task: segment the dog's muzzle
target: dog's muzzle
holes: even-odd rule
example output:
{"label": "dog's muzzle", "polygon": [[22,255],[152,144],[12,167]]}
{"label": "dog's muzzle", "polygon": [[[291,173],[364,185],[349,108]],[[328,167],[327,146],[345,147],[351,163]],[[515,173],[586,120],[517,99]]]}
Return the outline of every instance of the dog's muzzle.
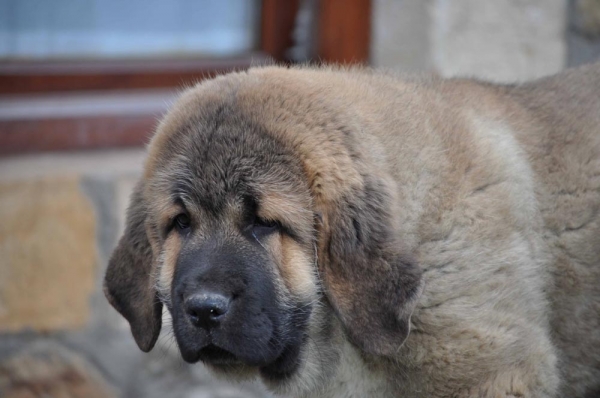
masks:
{"label": "dog's muzzle", "polygon": [[255,366],[270,374],[287,374],[296,367],[311,306],[297,306],[278,297],[273,274],[274,265],[260,245],[238,244],[217,245],[213,243],[188,252],[182,251],[177,264],[172,289],[172,301],[169,309],[172,313],[175,336],[184,360],[191,363],[201,361],[216,367],[239,365]]}

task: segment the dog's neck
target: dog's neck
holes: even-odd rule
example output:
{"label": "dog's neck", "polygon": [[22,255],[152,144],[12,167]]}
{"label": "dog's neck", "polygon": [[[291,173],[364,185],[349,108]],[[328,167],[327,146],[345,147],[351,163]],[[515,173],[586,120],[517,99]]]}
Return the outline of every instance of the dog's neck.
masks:
{"label": "dog's neck", "polygon": [[387,372],[379,366],[367,362],[367,361],[357,348],[352,345],[346,340],[340,350],[340,359],[336,373],[324,390],[309,398],[362,398],[367,397],[390,398],[398,396],[398,392],[395,387]]}

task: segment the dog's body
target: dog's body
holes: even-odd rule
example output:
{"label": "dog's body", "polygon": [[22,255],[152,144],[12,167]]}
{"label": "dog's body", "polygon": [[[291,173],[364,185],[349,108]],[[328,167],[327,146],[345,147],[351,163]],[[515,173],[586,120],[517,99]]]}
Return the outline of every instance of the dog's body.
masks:
{"label": "dog's body", "polygon": [[223,76],[188,90],[161,124],[151,144],[144,176],[132,198],[127,231],[109,265],[106,282],[108,299],[130,322],[140,348],[151,350],[160,329],[160,297],[173,315],[175,336],[186,361],[203,360],[217,371],[236,377],[260,376],[279,395],[326,397],[582,397],[600,390],[600,64],[522,85],[498,86],[468,80],[404,79],[368,71],[264,68]]}

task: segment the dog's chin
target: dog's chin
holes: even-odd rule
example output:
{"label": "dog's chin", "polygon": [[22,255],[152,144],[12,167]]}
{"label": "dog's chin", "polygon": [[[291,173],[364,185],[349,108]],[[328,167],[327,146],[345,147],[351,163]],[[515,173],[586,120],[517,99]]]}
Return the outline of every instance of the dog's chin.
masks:
{"label": "dog's chin", "polygon": [[190,363],[194,363],[201,361],[204,363],[209,363],[215,366],[235,366],[243,363],[234,354],[227,350],[212,344],[210,344],[197,351],[182,351],[182,356],[184,360]]}
{"label": "dog's chin", "polygon": [[259,368],[260,376],[267,381],[272,383],[279,382],[283,382],[294,374],[300,366],[302,343],[288,344],[282,351],[280,355],[272,362]]}
{"label": "dog's chin", "polygon": [[302,343],[287,344],[277,355],[274,355],[272,359],[264,358],[257,360],[253,358],[241,358],[231,351],[218,346],[214,344],[209,344],[198,350],[192,350],[181,347],[181,354],[183,359],[189,363],[193,363],[202,362],[215,373],[227,376],[233,376],[244,378],[257,372],[264,380],[270,384],[284,382],[298,370],[300,363],[301,349]]}

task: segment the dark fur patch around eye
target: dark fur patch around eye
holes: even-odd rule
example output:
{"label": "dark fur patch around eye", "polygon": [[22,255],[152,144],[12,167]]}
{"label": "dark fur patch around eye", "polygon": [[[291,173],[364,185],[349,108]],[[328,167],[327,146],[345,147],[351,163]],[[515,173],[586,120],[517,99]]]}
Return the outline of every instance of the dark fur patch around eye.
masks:
{"label": "dark fur patch around eye", "polygon": [[281,226],[278,222],[271,220],[266,220],[256,217],[251,227],[253,237],[259,240],[262,238],[266,237],[281,230]]}

